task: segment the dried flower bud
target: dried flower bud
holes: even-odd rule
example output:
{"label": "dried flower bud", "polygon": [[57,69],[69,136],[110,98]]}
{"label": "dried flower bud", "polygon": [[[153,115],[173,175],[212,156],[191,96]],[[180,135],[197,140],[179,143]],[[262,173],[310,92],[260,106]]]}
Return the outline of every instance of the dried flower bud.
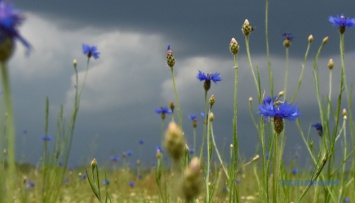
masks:
{"label": "dried flower bud", "polygon": [[166,58],[168,66],[169,66],[172,70],[175,64],[175,61],[172,50],[171,51],[170,45],[168,45],[167,52],[167,56]]}
{"label": "dried flower bud", "polygon": [[277,134],[279,134],[283,131],[284,127],[284,122],[282,118],[280,117],[275,116],[274,119],[274,129]]}
{"label": "dried flower bud", "polygon": [[212,122],[214,121],[214,115],[211,111],[208,117],[209,121]]}
{"label": "dried flower bud", "polygon": [[174,113],[174,109],[175,107],[174,102],[171,101],[170,104],[170,108],[172,112],[173,113]]}
{"label": "dried flower bud", "polygon": [[278,95],[278,98],[280,98],[284,96],[284,91],[280,91]]}
{"label": "dried flower bud", "polygon": [[193,128],[196,128],[197,126],[197,119],[195,119],[191,122],[193,123]]}
{"label": "dried flower bud", "polygon": [[7,62],[10,57],[12,56],[14,49],[15,45],[14,42],[11,38],[6,36],[6,34],[3,34],[0,45],[0,62]]}
{"label": "dried flower bud", "polygon": [[214,95],[211,95],[210,99],[209,100],[210,108],[212,108],[212,106],[213,106],[215,102],[215,98]]}
{"label": "dried flower bud", "polygon": [[185,170],[183,176],[181,184],[181,194],[184,199],[188,202],[190,202],[194,200],[200,193],[202,189],[203,184],[203,180],[201,174],[201,167],[200,160],[196,157],[194,157],[191,161],[190,163]]}
{"label": "dried flower bud", "polygon": [[185,138],[183,132],[179,126],[174,122],[172,120],[169,125],[166,132],[165,137],[165,146],[167,150],[171,157],[175,160],[180,160],[184,154],[185,146]]}
{"label": "dried flower bud", "polygon": [[73,63],[74,68],[78,67],[77,66],[77,60],[75,59],[74,58]]}
{"label": "dried flower bud", "polygon": [[308,41],[310,44],[313,40],[313,35],[309,35],[308,40]]}
{"label": "dried flower bud", "polygon": [[242,27],[242,31],[245,36],[249,36],[249,35],[254,29],[250,24],[248,20],[246,19]]}
{"label": "dried flower bud", "polygon": [[238,53],[239,49],[239,45],[235,38],[232,38],[229,46],[230,52],[235,55]]}
{"label": "dried flower bud", "polygon": [[323,44],[326,44],[327,43],[329,38],[327,37],[326,36],[323,40]]}
{"label": "dried flower bud", "polygon": [[94,158],[91,163],[92,168],[96,168],[97,166],[97,162],[95,158]]}
{"label": "dried flower bud", "polygon": [[249,103],[252,103],[253,99],[252,97],[249,97]]}
{"label": "dried flower bud", "polygon": [[345,108],[342,110],[342,115],[345,116],[347,116],[347,112]]}
{"label": "dried flower bud", "polygon": [[334,62],[333,59],[329,59],[328,66],[329,69],[332,70],[334,66]]}

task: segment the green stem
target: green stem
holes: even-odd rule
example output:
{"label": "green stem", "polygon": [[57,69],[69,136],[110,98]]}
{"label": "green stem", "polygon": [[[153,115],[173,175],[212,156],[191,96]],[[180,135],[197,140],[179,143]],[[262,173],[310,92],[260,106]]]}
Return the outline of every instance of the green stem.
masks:
{"label": "green stem", "polygon": [[287,97],[287,92],[288,76],[288,71],[289,67],[288,69],[289,63],[289,49],[290,48],[286,47],[286,59],[285,70],[285,74],[284,78],[285,76],[284,87],[284,97],[285,101]]}
{"label": "green stem", "polygon": [[258,84],[254,71],[252,63],[251,55],[250,54],[249,41],[249,37],[247,36],[245,36],[246,47],[248,59],[250,67],[254,81],[256,89],[257,89],[258,97],[258,102],[261,103],[261,95],[260,86]]}
{"label": "green stem", "polygon": [[266,45],[266,49],[268,65],[268,71],[270,87],[270,95],[274,95],[273,90],[274,86],[273,84],[273,80],[272,69],[271,60],[269,48],[269,43],[268,38],[269,40],[268,33],[268,16],[269,0],[266,0],[265,13],[265,29]]}
{"label": "green stem", "polygon": [[179,102],[178,94],[175,82],[174,71],[172,67],[171,70],[172,78],[174,90],[176,98],[177,105],[178,115],[179,124],[182,130],[182,121],[181,110]]}
{"label": "green stem", "polygon": [[215,141],[213,130],[213,122],[211,122],[211,137],[212,143],[216,152],[216,153],[221,165],[224,172],[228,181],[230,180],[230,178],[228,174],[228,172],[224,164],[218,149]]}
{"label": "green stem", "polygon": [[330,113],[331,102],[332,88],[332,70],[330,70],[329,75],[329,91],[328,95],[327,108],[327,121],[329,121]]}
{"label": "green stem", "polygon": [[2,64],[1,62],[3,89],[3,91],[5,100],[5,104],[7,116],[6,122],[7,136],[8,140],[7,138],[8,143],[7,144],[8,148],[7,151],[9,167],[7,176],[9,181],[9,185],[8,190],[6,190],[7,196],[6,194],[7,201],[5,202],[11,202],[13,201],[14,191],[16,190],[15,187],[16,165],[15,167],[15,133],[14,120],[12,107],[11,90],[7,66],[8,65],[3,62]]}
{"label": "green stem", "polygon": [[205,110],[204,110],[203,127],[203,133],[201,146],[200,153],[200,160],[203,161],[204,146],[206,137],[206,126],[207,122],[206,121],[208,108],[207,97],[207,91],[205,91],[204,100],[204,106]]}

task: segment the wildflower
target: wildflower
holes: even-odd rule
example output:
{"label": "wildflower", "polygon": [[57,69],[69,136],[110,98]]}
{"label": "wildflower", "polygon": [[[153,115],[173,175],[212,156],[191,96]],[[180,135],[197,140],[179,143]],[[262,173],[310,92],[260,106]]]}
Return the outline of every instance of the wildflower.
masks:
{"label": "wildflower", "polygon": [[107,179],[104,179],[103,181],[103,185],[108,186],[110,183],[111,182]]}
{"label": "wildflower", "polygon": [[82,46],[82,50],[84,55],[87,55],[88,58],[91,58],[92,55],[94,58],[94,59],[98,59],[100,54],[100,51],[99,53],[96,46],[90,46],[86,44],[83,44]]}
{"label": "wildflower", "polygon": [[194,148],[189,148],[189,152],[191,155],[194,154]]}
{"label": "wildflower", "polygon": [[167,48],[167,56],[166,58],[168,66],[169,66],[172,70],[175,64],[175,61],[172,50],[171,49],[170,43]]}
{"label": "wildflower", "polygon": [[142,145],[144,144],[144,141],[143,140],[139,140],[139,144]]}
{"label": "wildflower", "polygon": [[284,32],[282,35],[284,38],[283,44],[286,48],[290,46],[293,39],[293,37],[292,33],[288,32]]}
{"label": "wildflower", "polygon": [[200,115],[203,119],[205,116],[203,112],[200,112]]}
{"label": "wildflower", "polygon": [[321,123],[316,123],[311,126],[314,127],[316,129],[319,136],[322,137],[323,132],[323,128]]}
{"label": "wildflower", "polygon": [[349,203],[350,202],[350,198],[346,197],[346,199],[345,197],[343,202],[345,203]]}
{"label": "wildflower", "polygon": [[165,134],[165,147],[169,153],[172,158],[176,161],[180,160],[184,154],[185,148],[185,139],[184,134],[181,128],[174,122],[170,122],[170,123]]}
{"label": "wildflower", "polygon": [[236,181],[237,184],[240,184],[241,182],[240,178],[239,180],[238,178]]}
{"label": "wildflower", "polygon": [[298,168],[294,168],[292,171],[292,174],[295,175],[298,173]]}
{"label": "wildflower", "polygon": [[130,157],[133,155],[133,152],[129,150],[127,152],[126,150],[126,154],[129,158]]}
{"label": "wildflower", "polygon": [[172,113],[174,113],[174,111],[175,107],[174,102],[170,102],[170,108]]}
{"label": "wildflower", "polygon": [[345,17],[342,13],[340,16],[336,16],[336,17],[331,16],[330,15],[329,20],[334,26],[338,26],[339,27],[339,31],[342,35],[345,31],[345,28],[348,27],[350,28],[351,27],[355,26],[355,18],[351,18]]}
{"label": "wildflower", "polygon": [[171,114],[172,112],[169,108],[165,107],[161,107],[155,110],[156,113],[161,115],[161,119],[163,120],[165,119],[165,115],[167,114]]}
{"label": "wildflower", "polygon": [[110,156],[110,160],[113,162],[116,162],[120,160],[120,157],[116,156],[112,156],[114,155]]}
{"label": "wildflower", "polygon": [[52,139],[51,136],[45,135],[41,137],[41,140],[46,141],[50,141]]}
{"label": "wildflower", "polygon": [[206,74],[200,71],[199,72],[197,76],[197,77],[200,81],[204,81],[204,87],[205,91],[208,91],[210,88],[211,84],[211,80],[215,83],[222,80],[219,75],[221,74],[217,72],[213,74]]}
{"label": "wildflower", "polygon": [[334,66],[334,63],[333,59],[329,59],[328,64],[329,71],[330,70],[332,70]]}
{"label": "wildflower", "polygon": [[81,174],[83,175],[79,178],[82,180],[85,180],[87,176],[85,172],[84,174]]}
{"label": "wildflower", "polygon": [[197,116],[195,114],[191,114],[187,117],[192,120],[193,128],[196,128],[197,126]]}
{"label": "wildflower", "polygon": [[242,29],[242,31],[245,36],[249,36],[249,35],[254,29],[254,27],[250,25],[249,21],[246,19],[243,24]]}
{"label": "wildflower", "polygon": [[239,49],[239,45],[236,39],[234,38],[232,38],[229,46],[230,52],[234,55],[236,55],[238,53]]}
{"label": "wildflower", "polygon": [[26,178],[24,181],[27,185],[28,188],[32,188],[35,187],[35,183],[30,180],[31,179]]}
{"label": "wildflower", "polygon": [[313,35],[309,35],[308,40],[308,42],[312,42],[314,38],[313,39]]}
{"label": "wildflower", "polygon": [[201,168],[200,160],[196,157],[191,160],[191,161],[185,170],[182,178],[181,189],[181,193],[187,202],[190,202],[198,196],[202,189],[203,182],[202,177],[200,172]]}
{"label": "wildflower", "polygon": [[127,184],[132,188],[135,186],[135,182],[131,181]]}
{"label": "wildflower", "polygon": [[25,18],[19,10],[15,8],[12,4],[7,1],[0,1],[0,62],[4,62],[8,60],[12,54],[14,49],[14,40],[17,39],[28,49],[30,49],[30,45],[20,34],[17,28],[20,24],[21,25]]}
{"label": "wildflower", "polygon": [[259,109],[259,110],[258,114],[262,114],[265,118],[268,117],[273,118],[274,124],[274,128],[275,130],[278,134],[282,132],[283,128],[283,119],[291,120],[295,120],[300,115],[298,111],[298,107],[294,107],[293,105],[287,103],[287,101],[282,102],[277,99],[280,97],[273,97],[275,98],[267,97],[263,100],[263,103],[258,105]]}

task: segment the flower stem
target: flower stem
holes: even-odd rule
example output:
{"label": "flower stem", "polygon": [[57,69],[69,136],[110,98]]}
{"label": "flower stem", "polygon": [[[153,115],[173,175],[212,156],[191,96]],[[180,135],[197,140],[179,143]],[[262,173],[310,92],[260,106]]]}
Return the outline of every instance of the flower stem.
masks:
{"label": "flower stem", "polygon": [[[237,198],[236,196],[237,201],[239,201],[238,195],[238,191],[234,189],[235,187],[235,182],[234,184],[235,176],[236,176],[235,173],[237,171],[238,155],[238,151],[239,147],[238,145],[237,128],[237,124],[238,104],[237,100],[238,96],[238,76],[239,72],[238,61],[238,55],[236,54],[234,54],[234,61],[235,67],[234,65],[235,71],[235,75],[234,94],[234,106],[233,123],[233,170],[231,176],[233,183],[232,181],[231,187],[232,185],[231,191],[236,191]],[[221,162],[222,166],[224,165]]]}
{"label": "flower stem", "polygon": [[176,98],[177,105],[178,115],[179,124],[182,130],[182,119],[180,106],[179,101],[178,94],[175,81],[174,72],[173,68],[171,68],[172,79],[173,83],[174,90]]}
{"label": "flower stem", "polygon": [[289,49],[290,48],[286,47],[286,60],[285,69],[285,73],[284,80],[285,78],[284,85],[284,98],[286,101],[287,92],[288,76],[288,71],[289,67],[288,69],[289,63]]}
{"label": "flower stem", "polygon": [[245,36],[246,47],[247,53],[248,58],[250,67],[254,81],[256,89],[257,89],[258,97],[258,102],[261,103],[261,95],[260,86],[258,84],[254,71],[252,63],[251,55],[250,54],[249,41],[249,37],[247,36]]}
{"label": "flower stem", "polygon": [[274,95],[273,90],[274,85],[273,84],[272,66],[270,56],[269,46],[268,35],[268,16],[269,0],[266,0],[265,13],[265,28],[266,46],[266,50],[268,65],[268,71],[270,87],[270,95]]}
{"label": "flower stem", "polygon": [[13,114],[12,105],[11,93],[9,77],[8,73],[7,64],[3,63],[1,63],[1,67],[3,88],[7,118],[6,118],[7,140],[7,145],[8,149],[7,150],[9,167],[7,176],[9,181],[8,190],[6,190],[7,196],[6,194],[7,201],[5,202],[13,202],[13,198],[15,189],[15,176],[16,176],[15,172],[16,168],[15,163],[15,131]]}

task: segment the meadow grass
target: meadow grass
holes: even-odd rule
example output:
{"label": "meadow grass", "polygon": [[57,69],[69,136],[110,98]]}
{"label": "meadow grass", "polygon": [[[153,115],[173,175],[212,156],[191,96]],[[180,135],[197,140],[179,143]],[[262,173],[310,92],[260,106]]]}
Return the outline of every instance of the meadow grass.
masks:
{"label": "meadow grass", "polygon": [[[266,53],[267,57],[269,86],[262,86],[261,79],[267,76],[261,74],[258,66],[253,63],[250,44],[255,27],[246,19],[241,27],[245,38],[245,50],[241,50],[238,41],[232,37],[229,46],[234,67],[235,82],[230,91],[234,93],[232,127],[232,143],[228,143],[230,153],[225,156],[221,154],[215,139],[213,106],[219,102],[210,91],[211,86],[218,82],[223,82],[219,72],[211,73],[198,72],[197,77],[203,84],[204,98],[201,98],[201,110],[203,108],[202,143],[195,143],[197,115],[189,115],[194,127],[193,134],[194,140],[192,144],[186,141],[174,72],[176,68],[172,47],[168,45],[166,62],[170,68],[175,99],[169,106],[155,110],[161,117],[161,143],[164,147],[156,147],[156,165],[149,167],[143,167],[140,161],[134,168],[124,164],[117,168],[109,169],[95,159],[85,166],[68,170],[68,162],[75,133],[75,126],[80,104],[80,99],[83,92],[92,59],[98,59],[100,54],[95,46],[83,45],[83,52],[87,57],[86,71],[82,84],[79,84],[77,61],[72,62],[75,76],[75,94],[71,116],[68,123],[65,122],[63,106],[60,108],[57,123],[57,133],[53,138],[48,133],[49,97],[45,102],[45,125],[41,161],[38,167],[15,163],[15,129],[13,118],[10,86],[7,70],[7,61],[10,57],[1,57],[2,79],[4,92],[2,104],[6,110],[1,128],[1,148],[4,152],[1,157],[0,178],[0,202],[179,202],[283,202],[350,202],[355,200],[355,158],[354,154],[355,138],[355,128],[352,112],[352,87],[347,83],[346,66],[344,57],[346,28],[355,26],[355,20],[344,16],[330,17],[329,21],[339,29],[339,47],[341,74],[339,87],[334,87],[332,81],[334,62],[330,59],[328,63],[329,75],[329,86],[328,95],[320,95],[318,59],[329,39],[325,37],[319,46],[317,52],[313,58],[313,75],[315,91],[314,102],[318,104],[319,124],[310,124],[307,133],[299,120],[302,119],[302,108],[293,104],[302,85],[304,71],[313,39],[312,35],[307,39],[308,43],[301,66],[297,89],[293,92],[289,92],[288,84],[289,50],[292,45],[293,33],[283,33],[283,42],[285,49],[285,66],[284,87],[279,90],[274,90],[274,80],[268,40],[268,0],[266,0],[265,19]],[[257,94],[257,99],[249,98],[249,106],[250,116],[257,131],[259,149],[251,160],[245,159],[239,147],[239,133],[242,126],[238,126],[238,122],[239,54],[244,51],[247,57],[252,78]],[[286,165],[284,161],[285,145],[287,137],[285,120],[291,120],[287,125],[296,125],[312,164],[305,168],[301,168],[296,160],[292,160],[291,165]],[[315,147],[313,141],[310,137],[312,126],[319,134],[319,146]],[[0,48],[0,56],[6,55],[2,51],[13,48],[6,46]],[[124,162],[131,152],[126,151],[121,157]],[[111,157],[111,162],[117,162],[120,157]],[[6,37],[13,41],[18,35]],[[270,89],[269,95],[261,90]],[[48,144],[51,140],[55,143],[52,147]],[[338,96],[333,100],[333,93]],[[0,2],[6,6],[7,2]]]}

